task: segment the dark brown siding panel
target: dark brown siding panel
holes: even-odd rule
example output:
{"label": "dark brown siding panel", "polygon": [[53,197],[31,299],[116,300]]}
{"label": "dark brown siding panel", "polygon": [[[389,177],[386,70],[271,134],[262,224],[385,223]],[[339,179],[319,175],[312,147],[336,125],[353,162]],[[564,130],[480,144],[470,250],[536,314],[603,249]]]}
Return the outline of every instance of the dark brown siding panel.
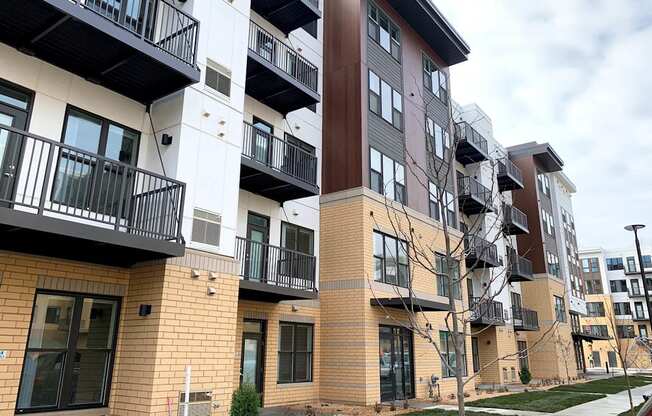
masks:
{"label": "dark brown siding panel", "polygon": [[329,0],[324,2],[324,97],[322,183],[322,193],[326,194],[356,187],[363,186],[363,167],[368,163],[362,161],[367,157],[363,149],[366,145],[366,127],[363,127],[367,120],[364,116],[362,102],[367,99],[363,92],[361,72],[362,67],[361,20],[364,12],[359,1],[343,0]]}

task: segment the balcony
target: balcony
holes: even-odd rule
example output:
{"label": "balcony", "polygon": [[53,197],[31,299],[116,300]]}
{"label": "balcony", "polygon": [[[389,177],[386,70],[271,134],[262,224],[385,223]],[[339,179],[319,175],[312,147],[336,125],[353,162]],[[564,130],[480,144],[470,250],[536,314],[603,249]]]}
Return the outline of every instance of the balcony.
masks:
{"label": "balcony", "polygon": [[503,304],[500,302],[488,300],[480,298],[472,298],[470,308],[471,315],[470,318],[472,325],[481,326],[493,326],[504,325],[505,323],[503,308]]}
{"label": "balcony", "polygon": [[534,280],[533,271],[533,266],[531,261],[524,257],[519,256],[517,252],[514,249],[508,248],[508,254],[507,256],[510,263],[510,267],[508,273],[508,280],[510,283],[517,282],[525,282]]}
{"label": "balcony", "polygon": [[529,229],[527,215],[517,208],[511,205],[503,203],[503,231],[508,235],[514,235],[529,234]]}
{"label": "balcony", "polygon": [[467,122],[455,123],[455,136],[457,141],[456,154],[456,160],[464,165],[481,162],[489,159],[488,146],[487,140],[481,135]]}
{"label": "balcony", "polygon": [[92,0],[2,0],[0,4],[0,38],[3,42],[24,52],[142,103],[149,103],[199,81],[201,75],[196,63],[199,22],[183,12],[166,0],[130,0],[114,1]]}
{"label": "balcony", "polygon": [[278,138],[245,122],[243,132],[243,139],[240,180],[240,188],[280,202],[312,196],[319,195],[319,188],[317,184],[317,157],[285,139]]}
{"label": "balcony", "polygon": [[499,260],[496,245],[479,237],[470,236],[466,236],[464,243],[466,255],[466,267],[472,269],[476,269],[497,267],[502,264]]}
{"label": "balcony", "polygon": [[275,303],[284,300],[314,299],[318,296],[315,283],[316,263],[316,257],[284,248],[243,238],[236,237],[235,257],[240,263],[239,275],[241,276],[239,291],[241,299],[245,299]]}
{"label": "balcony", "polygon": [[517,190],[524,188],[523,176],[521,170],[508,158],[506,157],[497,161],[498,168],[497,179],[499,190],[501,192]]}
{"label": "balcony", "polygon": [[247,76],[245,90],[246,94],[269,106],[284,115],[292,111],[318,103],[320,99],[318,92],[318,68],[287,45],[253,22],[250,22],[247,67]]}
{"label": "balcony", "polygon": [[591,342],[597,340],[609,340],[610,338],[606,325],[605,327],[598,326],[584,325],[581,329],[577,326],[572,326],[571,330],[571,334],[574,339],[577,339]]}
{"label": "balcony", "polygon": [[321,18],[321,14],[319,8],[318,0],[251,0],[251,9],[260,15],[287,35],[292,31]]}
{"label": "balcony", "polygon": [[5,126],[0,126],[0,137],[5,137],[5,143],[0,142],[0,151],[4,151],[4,160],[0,165],[0,249],[120,266],[128,266],[138,262],[184,255],[184,244],[181,232],[185,184],[87,151]]}
{"label": "balcony", "polygon": [[492,194],[490,190],[481,184],[475,179],[471,177],[466,176],[458,178],[458,191],[459,207],[462,212],[467,215],[475,215],[493,212],[495,208],[493,205]]}
{"label": "balcony", "polygon": [[536,311],[531,310],[518,306],[512,306],[512,310],[514,326],[514,331],[539,331],[538,315]]}

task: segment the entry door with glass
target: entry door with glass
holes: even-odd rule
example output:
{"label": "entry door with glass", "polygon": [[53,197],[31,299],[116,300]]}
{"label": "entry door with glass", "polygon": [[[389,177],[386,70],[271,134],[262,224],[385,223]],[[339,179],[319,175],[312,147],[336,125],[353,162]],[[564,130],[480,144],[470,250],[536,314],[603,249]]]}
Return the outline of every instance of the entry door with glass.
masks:
{"label": "entry door with glass", "polygon": [[268,248],[269,234],[269,218],[251,212],[248,214],[247,229],[247,245],[245,267],[245,275],[249,280],[266,281],[268,267],[267,266],[269,252]]}
{"label": "entry door with glass", "polygon": [[30,100],[30,95],[24,92],[18,91],[10,87],[0,83],[0,206],[8,206],[13,199],[22,147],[23,136],[2,128],[2,126],[7,126],[22,130],[26,130],[27,117]]}
{"label": "entry door with glass", "polygon": [[253,125],[254,129],[252,149],[254,158],[257,161],[267,165],[271,164],[273,151],[273,136],[274,132],[273,125],[256,117],[253,117]]}
{"label": "entry door with glass", "polygon": [[385,326],[381,326],[379,330],[379,341],[380,387],[381,401],[385,402],[389,401],[409,399],[414,397],[413,381],[412,338],[410,334],[406,329],[399,327]]}
{"label": "entry door with glass", "polygon": [[135,167],[139,140],[139,133],[78,109],[69,107],[64,126],[63,143],[77,149],[62,148],[60,152],[52,197],[53,202],[64,206],[85,209],[104,215],[118,216],[117,209],[119,202],[126,195],[119,195],[123,180],[130,181],[133,174],[125,170],[124,166],[111,161],[115,161]]}
{"label": "entry door with glass", "polygon": [[265,323],[266,322],[259,320],[244,320],[241,360],[241,384],[250,384],[255,386],[259,394],[263,394],[264,366]]}

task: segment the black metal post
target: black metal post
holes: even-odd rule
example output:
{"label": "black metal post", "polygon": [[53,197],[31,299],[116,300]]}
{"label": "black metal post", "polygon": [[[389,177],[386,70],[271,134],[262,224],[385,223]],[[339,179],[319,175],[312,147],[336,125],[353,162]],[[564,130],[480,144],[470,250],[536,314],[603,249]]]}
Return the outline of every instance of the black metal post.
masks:
{"label": "black metal post", "polygon": [[646,308],[648,312],[648,319],[650,324],[652,330],[652,315],[650,312],[650,302],[646,280],[646,275],[644,270],[644,266],[641,251],[640,244],[637,232],[637,227],[633,227],[633,231],[635,236],[635,241],[637,252],[639,264],[640,271],[644,290],[644,294],[646,302]]}

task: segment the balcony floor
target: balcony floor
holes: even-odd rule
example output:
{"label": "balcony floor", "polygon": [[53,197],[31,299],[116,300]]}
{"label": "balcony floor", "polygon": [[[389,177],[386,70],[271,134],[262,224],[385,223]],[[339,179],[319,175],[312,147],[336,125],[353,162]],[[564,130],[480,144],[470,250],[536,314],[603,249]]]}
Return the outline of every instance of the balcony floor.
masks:
{"label": "balcony floor", "polygon": [[487,160],[488,160],[488,155],[484,153],[481,149],[466,139],[460,140],[456,149],[456,157],[457,161],[464,165],[481,162]]}
{"label": "balcony floor", "polygon": [[500,192],[510,191],[524,189],[524,184],[511,175],[507,173],[499,173],[497,176],[498,188]]}
{"label": "balcony floor", "polygon": [[241,279],[239,283],[239,298],[247,300],[275,303],[285,300],[307,300],[316,299],[319,294],[315,291],[304,290],[269,284],[263,282],[244,279]]}
{"label": "balcony floor", "polygon": [[241,161],[240,188],[241,188],[279,202],[284,202],[290,200],[319,195],[319,187],[304,182],[269,167],[248,157],[242,156]]}
{"label": "balcony floor", "polygon": [[126,267],[140,262],[184,255],[185,245],[174,242],[152,239],[111,229],[94,226],[64,219],[38,215],[5,207],[0,207],[0,249],[26,253],[115,266]]}
{"label": "balcony floor", "polygon": [[251,9],[266,19],[284,33],[286,34],[307,24],[320,18],[321,14],[318,8],[313,5],[310,0],[251,0]]}
{"label": "balcony floor", "polygon": [[148,103],[199,81],[200,71],[109,20],[91,11],[66,0],[1,0],[0,5],[0,41],[97,84],[142,103]]}

